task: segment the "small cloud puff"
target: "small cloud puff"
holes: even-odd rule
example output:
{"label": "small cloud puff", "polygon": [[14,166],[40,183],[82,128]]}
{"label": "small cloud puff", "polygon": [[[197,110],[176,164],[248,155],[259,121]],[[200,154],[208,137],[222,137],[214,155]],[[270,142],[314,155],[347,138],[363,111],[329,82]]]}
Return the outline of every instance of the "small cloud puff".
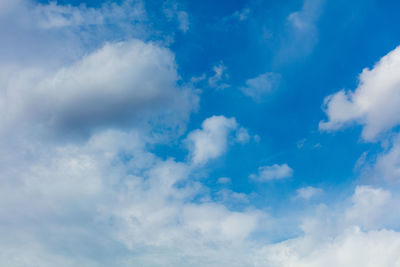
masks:
{"label": "small cloud puff", "polygon": [[278,87],[281,76],[280,74],[272,73],[273,72],[269,72],[260,75],[254,78],[250,79],[246,81],[246,86],[240,88],[240,89],[246,96],[251,97],[254,101],[258,102],[262,101],[265,96],[270,93],[276,88]]}
{"label": "small cloud puff", "polygon": [[217,181],[217,183],[222,184],[227,184],[231,183],[231,179],[227,177],[220,177]]}
{"label": "small cloud puff", "polygon": [[323,190],[319,188],[317,188],[310,186],[306,186],[308,187],[303,187],[296,190],[297,193],[296,198],[299,199],[310,200],[310,199],[322,194],[323,192]]}
{"label": "small cloud puff", "polygon": [[208,82],[209,86],[213,88],[220,89],[224,89],[228,87],[230,86],[223,81],[229,78],[229,76],[226,71],[227,71],[227,67],[224,65],[222,61],[220,63],[214,66],[213,67],[214,76],[209,77]]}
{"label": "small cloud puff", "polygon": [[292,177],[293,175],[293,170],[286,164],[279,165],[277,164],[273,164],[275,165],[267,166],[262,166],[258,168],[258,174],[252,174],[248,177],[250,178],[261,182],[265,181],[280,180]]}
{"label": "small cloud puff", "polygon": [[251,9],[249,8],[244,8],[242,9],[237,11],[233,14],[234,15],[232,16],[240,21],[246,21],[249,17],[251,13]]}
{"label": "small cloud puff", "polygon": [[203,164],[224,154],[227,149],[229,137],[233,134],[237,137],[231,139],[235,142],[244,143],[248,141],[250,137],[246,129],[241,127],[239,129],[239,125],[234,118],[227,118],[224,116],[213,116],[203,121],[201,129],[191,131],[185,141],[190,151],[190,157],[193,164]]}

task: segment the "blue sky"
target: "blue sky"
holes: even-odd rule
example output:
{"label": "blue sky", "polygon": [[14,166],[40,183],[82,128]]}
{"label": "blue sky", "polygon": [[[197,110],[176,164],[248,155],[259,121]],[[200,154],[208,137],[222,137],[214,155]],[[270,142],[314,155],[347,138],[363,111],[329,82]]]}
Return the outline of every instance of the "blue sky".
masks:
{"label": "blue sky", "polygon": [[400,216],[395,212],[400,203],[399,183],[400,179],[400,29],[398,25],[398,1],[356,0],[225,1],[69,0],[0,0],[0,236],[0,266],[189,266],[352,266],[400,266]]}

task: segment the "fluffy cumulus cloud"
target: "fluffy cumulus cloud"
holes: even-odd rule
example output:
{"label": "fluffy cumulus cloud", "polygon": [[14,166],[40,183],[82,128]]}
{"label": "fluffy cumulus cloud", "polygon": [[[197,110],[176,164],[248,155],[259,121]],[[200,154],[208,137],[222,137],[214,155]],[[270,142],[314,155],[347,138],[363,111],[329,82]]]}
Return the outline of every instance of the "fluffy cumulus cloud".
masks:
{"label": "fluffy cumulus cloud", "polygon": [[[230,139],[242,143],[248,141],[250,137],[246,129],[240,127],[234,118],[227,118],[223,116],[214,116],[205,120],[202,124],[202,128],[189,133],[186,142],[190,150],[191,159],[194,164],[203,164],[210,160],[221,156],[227,149],[228,143]],[[231,136],[233,132],[236,132],[236,140]]]}
{"label": "fluffy cumulus cloud", "polygon": [[[28,14],[27,20],[41,18],[39,26],[49,42],[38,43],[54,53],[54,60],[49,60],[41,54],[28,59],[12,55],[3,61],[1,67],[2,86],[0,96],[2,124],[1,128],[0,179],[1,183],[0,226],[1,242],[0,266],[101,266],[164,265],[185,266],[189,263],[220,266],[234,261],[233,266],[243,266],[250,260],[244,256],[252,246],[251,237],[266,217],[265,213],[249,206],[245,209],[233,210],[213,199],[207,188],[199,181],[193,163],[199,164],[222,155],[227,149],[230,141],[244,143],[249,137],[248,132],[237,124],[235,119],[218,116],[207,119],[200,130],[191,132],[186,139],[192,146],[193,162],[162,158],[150,151],[150,147],[172,133],[176,124],[185,125],[187,118],[196,106],[196,95],[189,89],[178,85],[179,77],[173,53],[161,43],[153,43],[130,37],[123,41],[104,41],[93,47],[82,46],[78,40],[86,38],[72,28],[96,25],[86,29],[88,34],[106,34],[101,25],[106,14],[105,7],[97,8],[76,7],[20,1],[5,7],[19,14]],[[75,44],[76,53],[57,49],[65,39]],[[32,54],[38,51],[34,45],[17,43],[15,50],[27,50]],[[246,199],[246,195],[227,190],[223,197]],[[61,36],[59,41],[52,33],[68,27],[68,34]],[[85,136],[79,139],[45,138],[49,136]],[[24,24],[21,30],[36,33],[37,29]],[[133,1],[125,1],[120,5],[108,6],[118,8]]]}
{"label": "fluffy cumulus cloud", "polygon": [[[308,249],[299,251],[296,247],[301,244],[312,244],[316,241],[310,237],[312,231],[305,231],[305,236],[301,239],[291,240],[282,245],[281,249],[288,251],[282,259],[282,254],[273,254],[282,266],[400,266],[400,259],[398,254],[400,237],[398,230],[400,219],[397,213],[393,212],[399,204],[399,191],[394,188],[388,189],[367,185],[360,185],[355,188],[353,196],[346,202],[342,203],[342,207],[330,213],[342,218],[325,221],[325,227],[331,229],[325,240],[317,242],[318,248],[313,245]],[[342,90],[326,98],[324,102],[324,109],[328,117],[328,121],[321,121],[319,125],[320,130],[334,131],[350,125],[358,124],[362,126],[362,138],[366,141],[382,141],[384,151],[379,154],[372,160],[366,161],[367,153],[363,154],[357,165],[363,165],[362,176],[367,177],[366,181],[372,181],[376,184],[397,183],[399,178],[399,138],[396,128],[400,122],[398,117],[400,100],[400,80],[398,74],[400,70],[400,48],[398,47],[380,59],[372,69],[365,68],[359,76],[359,83],[355,91],[348,91]],[[307,229],[318,228],[319,223],[314,220]]]}
{"label": "fluffy cumulus cloud", "polygon": [[353,91],[346,91],[342,90],[326,98],[324,104],[328,120],[320,123],[320,130],[336,130],[348,125],[357,123],[363,125],[362,138],[368,141],[374,140],[381,134],[395,127],[400,123],[400,119],[398,115],[400,112],[400,77],[398,74],[400,71],[400,46],[380,59],[378,63],[371,69],[367,68],[363,70],[359,77],[359,86]]}
{"label": "fluffy cumulus cloud", "polygon": [[[232,211],[206,197],[208,193],[200,183],[192,179],[193,170],[189,164],[168,159],[163,160],[146,149],[146,137],[134,130],[129,132],[109,130],[94,135],[83,145],[68,145],[46,146],[41,143],[15,151],[3,151],[1,165],[2,193],[0,209],[2,225],[0,229],[3,238],[0,243],[3,253],[0,259],[1,265],[14,266],[28,265],[31,261],[40,266],[70,266],[82,264],[89,266],[129,266],[133,264],[145,265],[170,264],[186,265],[185,263],[193,261],[200,266],[211,263],[203,259],[208,253],[212,264],[223,264],[244,251],[236,251],[237,247],[246,244],[249,237],[257,228],[266,215],[262,212],[256,210]],[[9,158],[5,159],[4,153],[17,160],[20,167],[16,169]],[[224,255],[213,254],[216,248]],[[192,201],[197,197],[202,197],[203,201]],[[121,255],[117,261],[115,255]],[[180,251],[179,256],[173,251]]]}
{"label": "fluffy cumulus cloud", "polygon": [[285,163],[286,164],[278,165],[280,164],[276,164],[269,166],[262,166],[258,168],[258,173],[256,174],[252,174],[248,177],[250,178],[259,181],[265,181],[280,180],[292,177],[293,173],[293,169],[291,168]]}
{"label": "fluffy cumulus cloud", "polygon": [[[358,225],[366,229],[374,229],[389,225],[387,225],[393,217],[388,214],[389,207],[395,202],[390,192],[391,191],[384,190],[380,188],[375,188],[368,186],[358,186],[355,191],[354,195],[351,199],[351,204],[347,210],[345,218],[349,221]],[[381,220],[382,216],[386,216],[385,220]]]}
{"label": "fluffy cumulus cloud", "polygon": [[261,74],[258,76],[254,78],[250,79],[246,81],[246,86],[240,88],[240,89],[245,95],[250,97],[254,100],[258,102],[262,100],[265,96],[273,91],[279,85],[280,75],[275,73],[272,73],[268,72],[270,73]]}
{"label": "fluffy cumulus cloud", "polygon": [[189,92],[176,88],[177,76],[174,57],[169,50],[150,43],[145,43],[138,40],[133,40],[125,42],[106,44],[100,49],[86,56],[71,65],[61,68],[53,73],[46,72],[39,70],[24,70],[16,74],[14,78],[9,81],[9,86],[3,94],[4,105],[2,110],[3,116],[3,125],[9,124],[25,120],[36,121],[46,127],[55,128],[63,132],[85,133],[94,128],[113,125],[120,126],[132,124],[140,118],[150,113],[165,112],[174,107],[182,108],[182,114],[186,114],[194,104]]}

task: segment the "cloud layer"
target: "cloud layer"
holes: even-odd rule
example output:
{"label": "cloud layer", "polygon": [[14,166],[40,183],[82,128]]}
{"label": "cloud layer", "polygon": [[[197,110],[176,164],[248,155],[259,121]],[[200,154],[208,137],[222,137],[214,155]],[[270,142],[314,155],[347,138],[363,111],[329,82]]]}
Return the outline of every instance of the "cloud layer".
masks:
{"label": "cloud layer", "polygon": [[[170,22],[187,37],[196,26],[195,18],[173,1],[159,7],[160,18],[154,18],[147,13],[145,1],[128,0],[117,3],[106,2],[95,7],[64,5],[53,2],[48,4],[25,0],[11,1],[0,0],[0,73],[0,266],[118,266],[277,266],[281,267],[324,266],[400,266],[400,216],[395,213],[400,203],[399,193],[394,189],[376,185],[355,185],[347,196],[326,203],[320,202],[327,190],[297,183],[293,191],[278,200],[267,194],[259,194],[251,190],[276,186],[272,181],[298,182],[295,171],[286,163],[261,166],[247,177],[248,172],[233,177],[230,169],[211,170],[211,162],[223,157],[233,145],[254,145],[245,121],[238,117],[200,113],[186,131],[191,114],[198,108],[199,91],[193,88],[194,84],[219,89],[227,88],[227,67],[221,62],[213,67],[213,76],[203,75],[188,82],[182,78],[172,47],[175,30],[166,34],[155,27]],[[373,69],[365,69],[354,92],[341,91],[325,99],[328,121],[320,123],[321,130],[336,130],[350,123],[360,123],[363,127],[363,139],[374,140],[382,133],[389,132],[393,135],[370,167],[370,173],[381,179],[396,182],[399,178],[399,135],[393,130],[399,123],[399,47],[377,62]],[[302,49],[313,47],[317,30],[315,24],[320,14],[323,1],[305,0],[301,10],[290,14],[288,19],[295,42],[311,38]],[[241,90],[248,96],[260,102],[276,85],[281,76],[269,72],[248,80]],[[295,203],[296,212],[289,209],[276,212],[267,204],[274,201]],[[246,7],[232,14],[244,25],[256,11]],[[236,185],[244,181],[252,185],[241,192]]]}

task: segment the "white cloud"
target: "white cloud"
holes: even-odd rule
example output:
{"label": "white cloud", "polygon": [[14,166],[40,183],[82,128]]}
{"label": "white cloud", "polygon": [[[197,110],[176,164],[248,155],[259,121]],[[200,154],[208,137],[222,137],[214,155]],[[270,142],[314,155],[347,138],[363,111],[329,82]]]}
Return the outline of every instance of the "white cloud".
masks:
{"label": "white cloud", "polygon": [[277,164],[273,164],[275,165],[267,166],[263,166],[258,168],[258,174],[252,174],[248,177],[250,178],[259,181],[263,181],[280,180],[292,177],[293,173],[293,170],[286,164],[279,165]]}
{"label": "white cloud", "polygon": [[238,128],[238,124],[234,118],[227,118],[223,116],[214,116],[205,120],[202,124],[202,128],[191,132],[187,137],[186,142],[189,148],[191,156],[191,159],[194,164],[203,164],[210,160],[210,159],[214,159],[224,154],[227,149],[229,135],[233,132]]}
{"label": "white cloud", "polygon": [[2,100],[8,104],[2,111],[4,120],[3,125],[7,122],[12,123],[26,119],[40,123],[63,132],[68,131],[73,134],[86,134],[89,130],[105,126],[133,126],[138,119],[149,114],[162,113],[176,107],[182,110],[182,114],[188,114],[195,100],[189,91],[176,88],[177,76],[174,56],[169,50],[150,43],[145,43],[137,39],[126,42],[107,44],[100,49],[86,56],[70,66],[61,68],[52,74],[41,70],[24,70],[10,80],[6,93],[2,95]]}
{"label": "white cloud", "polygon": [[310,186],[306,186],[308,187],[303,187],[296,190],[297,194],[296,198],[300,198],[306,200],[310,200],[310,199],[319,195],[323,193],[323,190],[319,188],[317,188]]}
{"label": "white cloud", "polygon": [[280,79],[280,75],[275,73],[267,72],[269,73],[262,74],[254,78],[250,79],[246,81],[246,86],[240,88],[240,89],[245,95],[250,97],[254,100],[259,102],[260,101],[268,94],[272,92],[273,90],[277,88]]}
{"label": "white cloud", "polygon": [[[381,217],[385,216],[388,210],[388,206],[393,200],[390,192],[379,188],[375,188],[368,186],[358,186],[351,200],[352,204],[346,211],[346,219],[352,223],[361,226],[365,229],[375,229],[386,225],[381,225],[383,221]],[[385,218],[386,221],[390,220],[390,217]]]}
{"label": "white cloud", "polygon": [[368,186],[358,186],[350,199],[350,203],[344,202],[340,203],[340,208],[321,205],[315,207],[315,214],[304,218],[301,227],[304,232],[303,235],[267,246],[257,252],[255,266],[287,267],[340,266],[348,267],[375,266],[400,266],[400,257],[398,253],[400,249],[400,233],[390,229],[397,228],[400,216],[393,216],[393,212],[399,203],[397,199],[392,198],[390,192],[382,189]]}
{"label": "white cloud", "polygon": [[[149,130],[158,129],[152,134],[165,138],[166,132],[182,135],[186,121],[191,111],[197,107],[197,97],[191,89],[175,85],[179,78],[176,72],[174,54],[163,46],[163,38],[168,38],[157,32],[157,42],[142,42],[138,38],[145,39],[154,34],[153,24],[148,23],[146,11],[141,0],[126,0],[119,3],[104,3],[95,8],[90,8],[84,5],[75,6],[58,4],[54,2],[50,4],[40,4],[33,1],[21,0],[14,1],[4,13],[0,14],[0,24],[9,26],[0,28],[0,76],[0,112],[1,122],[0,131],[18,132],[20,134],[64,136],[71,139],[77,137],[88,137],[90,132],[109,127],[122,128],[145,127]],[[156,78],[146,79],[151,76]]]}
{"label": "white cloud", "polygon": [[227,67],[222,63],[224,62],[221,62],[217,65],[213,66],[214,75],[210,77],[209,76],[208,82],[210,87],[216,88],[219,89],[223,89],[229,87],[229,85],[223,82],[229,77],[227,73],[226,74]]}
{"label": "white cloud", "polygon": [[249,199],[247,194],[243,193],[234,192],[234,191],[227,189],[223,189],[219,191],[218,191],[216,195],[218,200],[223,203],[225,203],[228,205],[234,206],[238,207],[238,204],[242,204],[243,203],[247,204],[249,203]]}
{"label": "white cloud", "polygon": [[3,15],[8,14],[13,11],[21,4],[21,0],[10,1],[6,0],[0,0],[0,16]]}
{"label": "white cloud", "polygon": [[333,238],[329,238],[319,241],[307,236],[303,238],[299,238],[286,241],[274,246],[267,248],[264,252],[268,259],[260,262],[259,266],[263,265],[274,267],[318,267],[322,266],[331,267],[341,266],[346,267],[373,267],[377,266],[388,267],[393,267],[400,266],[400,256],[398,252],[400,249],[400,233],[386,230],[364,232],[355,227],[343,231],[343,233]]}
{"label": "white cloud", "polygon": [[[32,58],[28,60],[23,55],[5,55],[7,45],[0,43],[1,73],[0,113],[3,120],[0,133],[0,236],[0,266],[141,266],[162,265],[185,266],[192,262],[199,266],[212,265],[223,266],[235,261],[231,266],[239,266],[250,260],[245,255],[251,245],[249,239],[266,214],[256,210],[230,210],[227,206],[213,201],[206,188],[194,178],[198,176],[190,163],[160,158],[147,149],[161,139],[154,138],[154,131],[162,137],[168,135],[175,122],[184,125],[187,117],[196,105],[196,97],[191,90],[177,86],[178,76],[173,53],[161,45],[130,38],[120,38],[119,32],[111,37],[96,25],[107,19],[105,12],[80,6],[38,5],[32,2],[32,10],[19,6],[18,19],[27,15],[16,36],[29,36],[24,42],[15,41],[14,36],[4,39],[18,51],[25,51]],[[223,132],[234,138],[238,125],[234,119],[213,117],[202,129],[213,137],[220,137],[216,152],[203,152],[211,158],[225,151],[228,141]],[[45,138],[51,133],[57,137],[61,135],[70,137],[73,133],[84,134],[88,138],[76,140]],[[39,31],[46,37],[42,40],[35,35]],[[83,35],[74,31],[85,26]],[[241,130],[240,141],[245,141],[245,133]],[[97,41],[93,44],[88,36],[94,36]],[[114,43],[112,38],[128,40]],[[237,198],[246,197],[241,194],[231,194]],[[143,120],[151,125],[139,124]],[[9,36],[0,31],[0,36]],[[109,7],[120,7],[114,3]],[[86,41],[94,47],[87,47]]]}
{"label": "white cloud", "polygon": [[189,30],[190,24],[189,17],[188,13],[180,8],[177,2],[170,1],[166,1],[165,3],[164,1],[164,6],[163,11],[166,16],[169,20],[176,20],[178,23],[178,27],[181,31],[185,33]]}
{"label": "white cloud", "polygon": [[[163,137],[168,136],[175,123],[183,124],[197,102],[191,90],[177,86],[178,76],[173,53],[162,45],[134,39],[135,33],[119,29],[135,22],[128,19],[114,24],[107,20],[116,13],[92,8],[40,4],[23,1],[10,11],[16,12],[0,18],[13,34],[4,33],[0,26],[0,78],[0,114],[2,119],[0,134],[0,251],[0,266],[154,266],[158,265],[185,266],[189,265],[208,266],[247,266],[251,259],[246,256],[252,246],[251,237],[267,215],[247,205],[245,209],[233,211],[223,204],[212,200],[207,188],[197,181],[199,168],[192,168],[191,163],[160,158],[148,149],[159,141],[154,132]],[[197,133],[210,147],[192,150],[204,162],[225,152],[229,141],[245,141],[246,137],[244,130],[235,137],[238,126],[235,120],[222,117],[211,117]],[[123,7],[135,1],[123,1],[122,5],[112,4],[106,6],[122,12],[121,16],[136,10]],[[86,136],[82,140],[58,138],[75,134]],[[245,200],[245,195],[232,192],[231,197]],[[117,32],[109,32],[117,24]],[[10,55],[7,51],[18,51]]]}
{"label": "white cloud", "polygon": [[222,184],[227,184],[231,183],[231,179],[228,177],[220,177],[219,179],[218,177],[217,183]]}
{"label": "white cloud", "polygon": [[231,212],[222,206],[214,204],[205,204],[200,206],[196,205],[188,205],[185,207],[183,216],[187,222],[187,226],[191,231],[198,232],[202,235],[206,236],[208,240],[212,242],[214,241],[233,242],[235,243],[244,241],[255,229],[258,223],[258,217],[256,213],[252,217],[251,215],[238,212]]}
{"label": "white cloud", "polygon": [[179,11],[177,17],[178,17],[179,25],[179,29],[184,32],[187,32],[189,29],[190,24],[189,19],[188,13],[184,11]]}
{"label": "white cloud", "polygon": [[328,117],[328,121],[324,122],[320,122],[320,130],[336,130],[352,123],[357,123],[363,126],[362,136],[364,140],[370,141],[374,140],[381,134],[400,124],[400,119],[398,115],[400,112],[400,77],[398,74],[400,71],[400,46],[380,59],[380,61],[371,69],[365,68],[360,75],[358,87],[353,92],[342,90],[326,98],[324,102],[325,106],[325,111]]}
{"label": "white cloud", "polygon": [[[5,77],[22,68],[40,68],[47,72],[52,72],[56,69],[69,65],[103,46],[107,42],[113,43],[128,39],[157,40],[157,44],[165,44],[170,40],[170,36],[157,27],[162,23],[151,23],[142,0],[125,0],[116,2],[104,1],[92,8],[85,5],[73,5],[63,4],[52,1],[48,4],[27,0],[17,0],[15,1],[3,1],[6,8],[0,8],[0,24],[8,27],[0,27],[0,36],[2,40],[0,44],[0,66],[1,72],[7,72]],[[165,22],[165,17],[156,19]],[[0,81],[0,86],[4,87],[4,81]]]}
{"label": "white cloud", "polygon": [[248,19],[251,14],[251,9],[249,8],[244,8],[242,9],[237,11],[233,13],[233,17],[239,20],[240,21],[244,21]]}
{"label": "white cloud", "polygon": [[373,168],[374,174],[377,178],[384,179],[389,182],[393,182],[397,183],[400,182],[400,135],[397,135],[394,139],[392,145],[389,150],[379,155],[376,160],[375,164]]}
{"label": "white cloud", "polygon": [[[301,58],[309,54],[318,41],[318,33],[317,22],[322,13],[325,0],[304,0],[301,9],[288,15],[287,20],[286,36],[283,40],[281,48],[277,55],[279,61],[284,62],[290,60]],[[267,32],[267,36],[271,35]]]}
{"label": "white cloud", "polygon": [[112,22],[114,26],[127,27],[129,28],[129,23],[133,24],[144,21],[146,18],[146,12],[142,1],[134,0],[126,0],[118,4],[105,2],[96,8],[91,8],[84,5],[77,6],[67,5],[61,5],[51,1],[49,4],[41,4],[34,6],[33,13],[36,17],[35,25],[40,28],[49,29],[68,27],[87,26],[103,26],[108,23]]}
{"label": "white cloud", "polygon": [[[247,198],[246,194],[221,190],[222,204],[211,201],[207,196],[207,189],[192,177],[196,175],[189,164],[168,159],[163,160],[147,150],[146,136],[136,130],[129,132],[114,130],[96,133],[85,144],[53,145],[29,140],[29,145],[0,152],[0,176],[2,180],[0,210],[0,218],[3,223],[0,227],[2,238],[0,242],[4,257],[0,256],[0,265],[19,266],[32,262],[42,266],[74,266],[78,265],[93,266],[151,266],[163,264],[186,267],[189,262],[194,266],[349,266],[390,266],[398,260],[399,233],[389,230],[380,230],[381,226],[397,226],[400,218],[388,216],[400,203],[383,189],[368,187],[359,187],[343,210],[328,209],[303,223],[304,236],[268,245],[262,238],[257,241],[252,238],[275,218],[270,218],[263,212],[249,208],[242,211],[233,211],[225,206],[236,201],[246,205]],[[364,229],[354,228],[353,225],[361,225]],[[278,224],[273,231],[280,231]],[[208,199],[203,201],[193,199]]]}
{"label": "white cloud", "polygon": [[296,142],[297,148],[299,149],[303,148],[306,142],[307,142],[307,138],[304,138]]}
{"label": "white cloud", "polygon": [[65,27],[85,25],[96,25],[104,23],[104,18],[103,13],[101,9],[89,8],[83,6],[81,7],[75,7],[68,5],[64,6],[62,5],[58,5],[54,2],[51,2],[47,5],[41,5],[37,6],[36,11],[40,19],[37,23],[39,27],[47,29]]}
{"label": "white cloud", "polygon": [[[3,223],[0,227],[2,238],[0,245],[4,253],[0,257],[0,265],[15,266],[29,262],[34,262],[41,266],[74,266],[83,264],[89,266],[130,266],[134,264],[149,266],[156,264],[156,258],[168,265],[184,266],[190,261],[199,266],[223,264],[233,258],[237,258],[236,266],[243,266],[250,259],[244,256],[251,245],[247,243],[251,235],[258,227],[265,214],[259,211],[231,211],[226,206],[209,200],[193,201],[196,197],[207,199],[206,188],[192,178],[193,170],[189,164],[159,158],[146,149],[146,136],[137,131],[126,132],[113,130],[96,133],[84,144],[55,145],[29,140],[29,148],[23,145],[18,149],[2,150],[0,159],[1,194],[0,219]],[[245,201],[247,195],[231,192],[224,201]]]}
{"label": "white cloud", "polygon": [[324,0],[304,0],[303,5],[301,10],[292,13],[288,16],[288,20],[293,26],[297,31],[302,32],[310,31],[314,30],[314,25],[315,21],[319,18]]}
{"label": "white cloud", "polygon": [[248,132],[246,128],[241,127],[237,130],[236,135],[236,140],[240,143],[247,143],[251,138],[251,137]]}
{"label": "white cloud", "polygon": [[202,75],[198,76],[191,77],[190,82],[194,83],[198,83],[206,79],[206,75],[204,72]]}

